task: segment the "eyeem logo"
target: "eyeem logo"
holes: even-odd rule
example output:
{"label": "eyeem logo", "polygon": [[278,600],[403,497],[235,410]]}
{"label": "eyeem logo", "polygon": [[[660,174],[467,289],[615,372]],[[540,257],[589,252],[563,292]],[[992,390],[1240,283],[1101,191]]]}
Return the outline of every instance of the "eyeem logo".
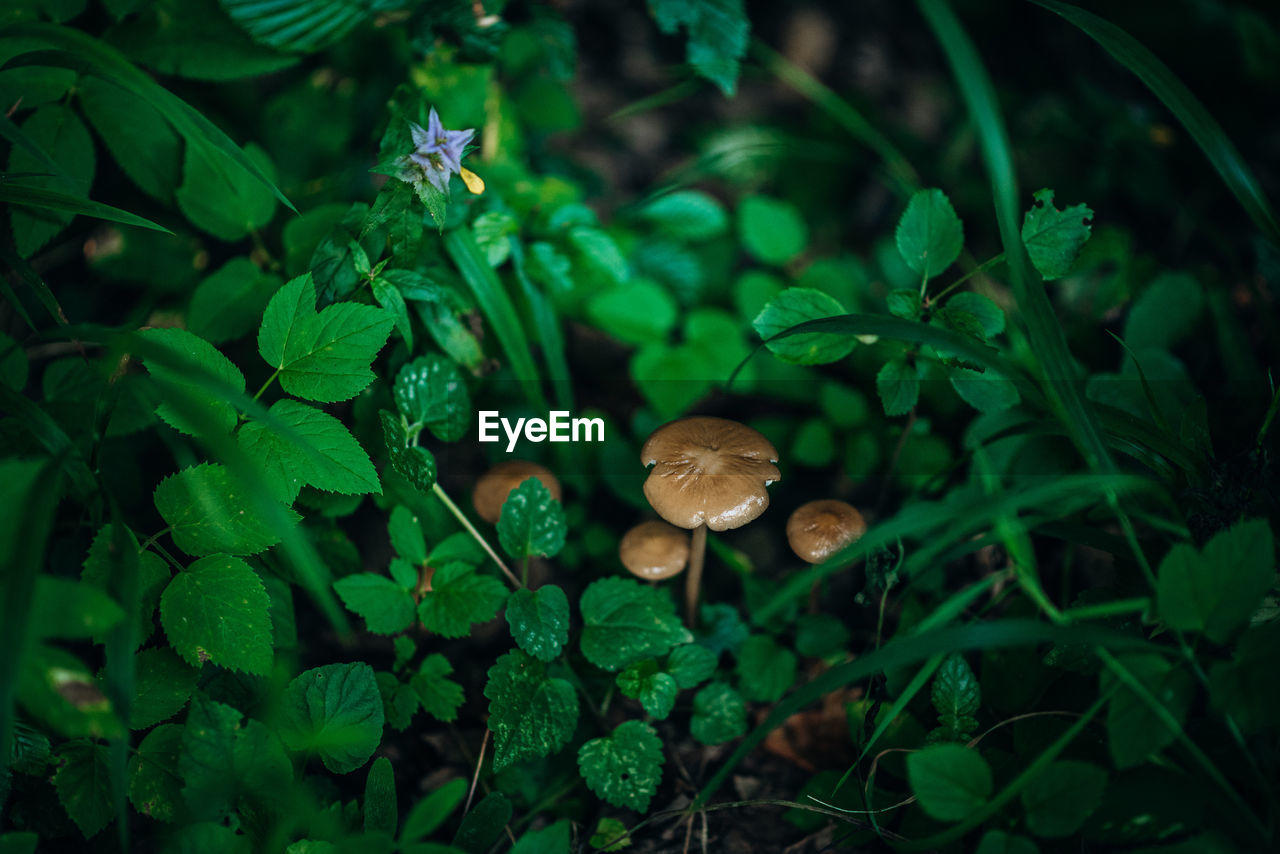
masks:
{"label": "eyeem logo", "polygon": [[479,411],[479,442],[500,442],[501,438],[496,431],[501,427],[507,438],[506,452],[511,454],[522,434],[530,442],[539,443],[545,440],[553,442],[604,442],[604,420],[600,418],[570,418],[569,411],[551,411],[547,420],[539,418],[519,418],[513,426],[509,419],[501,417],[498,411]]}

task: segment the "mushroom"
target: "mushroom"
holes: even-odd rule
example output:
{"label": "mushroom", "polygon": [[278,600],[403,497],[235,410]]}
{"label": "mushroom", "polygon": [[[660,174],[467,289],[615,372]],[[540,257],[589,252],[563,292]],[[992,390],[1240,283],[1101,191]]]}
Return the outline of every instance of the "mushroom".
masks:
{"label": "mushroom", "polygon": [[686,581],[686,622],[691,627],[695,624],[700,582],[705,555],[707,529],[722,531],[737,528],[755,520],[769,506],[768,485],[780,479],[777,450],[761,433],[738,422],[715,417],[697,416],[676,420],[654,430],[641,449],[641,464],[653,467],[644,484],[644,494],[651,505],[665,521],[693,531],[689,572]]}
{"label": "mushroom", "polygon": [[786,527],[788,541],[794,553],[803,560],[812,564],[822,563],[831,556],[862,537],[867,529],[866,523],[858,510],[846,502],[830,499],[821,499],[803,504],[792,513]]}
{"label": "mushroom", "polygon": [[495,465],[477,481],[473,494],[473,505],[478,515],[491,524],[496,524],[500,517],[502,507],[511,491],[531,477],[537,477],[547,488],[553,498],[559,501],[562,493],[559,481],[551,471],[539,464],[523,460],[510,460]]}
{"label": "mushroom", "polygon": [[659,520],[651,520],[632,527],[621,539],[619,553],[621,561],[630,572],[643,580],[655,582],[672,577],[683,571],[688,563],[690,548],[688,535],[675,526]]}

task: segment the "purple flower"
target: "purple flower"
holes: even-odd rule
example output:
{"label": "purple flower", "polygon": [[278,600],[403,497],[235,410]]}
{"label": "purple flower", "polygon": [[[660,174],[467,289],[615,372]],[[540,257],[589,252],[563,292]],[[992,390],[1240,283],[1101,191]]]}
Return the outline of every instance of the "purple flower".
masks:
{"label": "purple flower", "polygon": [[408,156],[411,161],[423,170],[428,181],[443,193],[447,193],[450,174],[460,174],[462,169],[461,161],[465,148],[475,135],[475,129],[455,131],[446,130],[441,123],[436,110],[432,108],[429,115],[428,128],[409,122],[414,149]]}

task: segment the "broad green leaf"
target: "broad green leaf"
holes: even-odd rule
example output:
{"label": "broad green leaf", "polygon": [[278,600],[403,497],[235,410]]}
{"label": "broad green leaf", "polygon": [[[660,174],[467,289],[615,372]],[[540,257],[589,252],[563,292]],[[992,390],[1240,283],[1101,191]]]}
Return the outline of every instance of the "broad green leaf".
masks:
{"label": "broad green leaf", "polygon": [[406,430],[400,417],[385,410],[380,410],[379,417],[383,430],[384,443],[388,452],[388,458],[394,470],[403,477],[416,489],[424,495],[430,494],[436,481],[436,465],[434,457],[424,448],[407,445],[408,438]]}
{"label": "broad green leaf", "polygon": [[663,720],[672,712],[680,687],[675,678],[659,669],[655,659],[646,659],[630,665],[618,674],[616,682],[622,693],[626,696],[639,701],[645,712],[658,720]]}
{"label": "broad green leaf", "polygon": [[581,594],[580,607],[585,625],[581,640],[581,652],[592,663],[605,670],[615,672],[636,661],[665,654],[672,646],[690,642],[693,636],[681,624],[675,613],[675,605],[665,591],[644,585],[632,579],[612,577],[595,581]]}
{"label": "broad green leaf", "polygon": [[227,813],[244,797],[263,805],[279,797],[279,793],[292,783],[293,769],[280,741],[266,725],[256,720],[243,721],[243,713],[233,707],[198,696],[192,702],[183,733],[178,768],[184,783],[182,794],[187,810],[197,818],[216,819]]}
{"label": "broad green leaf", "polygon": [[954,367],[948,369],[948,380],[961,399],[982,413],[992,413],[1002,411],[1018,404],[1021,398],[1016,385],[1008,379],[990,372],[982,373],[964,368]]}
{"label": "broad green leaf", "polygon": [[998,829],[986,831],[974,854],[1040,854],[1038,847],[1031,841],[1023,837],[1010,834]]}
{"label": "broad green leaf", "polygon": [[753,326],[774,355],[786,362],[802,365],[824,364],[838,360],[848,355],[857,343],[853,336],[819,333],[801,334],[774,341],[767,340],[775,334],[803,322],[819,318],[843,315],[845,311],[838,301],[824,292],[808,288],[792,287],[784,290],[767,304],[753,320]]}
{"label": "broad green leaf", "polygon": [[993,777],[989,765],[976,751],[954,744],[935,744],[908,755],[906,760],[907,774],[911,788],[921,806],[928,815],[940,821],[949,822],[961,821],[986,804],[993,791]]}
{"label": "broad green leaf", "polygon": [[347,664],[331,664],[307,670],[291,681],[284,697],[286,719],[281,734],[287,746],[294,751],[317,752],[328,771],[344,775],[366,763],[380,742],[384,720],[382,703],[372,668],[363,662]]}
{"label": "broad green leaf", "polygon": [[109,700],[101,691],[91,670],[75,656],[59,648],[39,643],[26,643],[23,649],[23,662],[19,675],[16,695],[18,701],[32,717],[49,729],[67,736],[120,737],[125,731]]}
{"label": "broad green leaf", "polygon": [[[1108,747],[1116,767],[1123,769],[1140,764],[1150,756],[1172,743],[1177,736],[1136,692],[1122,683],[1116,687],[1109,704],[1106,721]],[[1194,678],[1183,668],[1177,667],[1167,659],[1153,655],[1128,655],[1119,658],[1120,663],[1164,708],[1180,724],[1184,721],[1195,692]],[[1104,670],[1102,676],[1102,690],[1110,690],[1117,679],[1109,670]]]}
{"label": "broad green leaf", "polygon": [[512,816],[513,808],[509,800],[501,792],[490,792],[470,811],[466,813],[450,847],[447,852],[461,851],[465,854],[487,854],[492,848],[507,826]]}
{"label": "broad green leaf", "polygon": [[1086,204],[1077,204],[1058,211],[1053,202],[1054,190],[1043,189],[1034,193],[1034,203],[1024,217],[1021,233],[1023,243],[1033,264],[1046,281],[1064,277],[1070,270],[1091,233],[1092,210]]}
{"label": "broad green leaf", "polygon": [[390,760],[386,756],[377,758],[371,765],[366,781],[363,805],[364,832],[385,834],[389,838],[394,837],[398,827],[398,816],[395,777]]}
{"label": "broad green leaf", "polygon": [[576,727],[578,715],[578,700],[573,688],[566,680],[547,676],[544,664],[521,650],[516,649],[500,657],[489,670],[484,694],[490,700],[488,725],[494,736],[494,768],[495,772],[515,762],[547,756],[563,747],[571,738]]}
{"label": "broad green leaf", "polygon": [[423,594],[418,606],[418,615],[425,628],[446,638],[460,638],[470,634],[472,624],[492,620],[507,598],[506,586],[496,578],[478,573],[472,566],[461,563],[450,563],[435,567],[431,582],[431,589]]}
{"label": "broad green leaf", "polygon": [[235,23],[244,29],[255,42],[288,53],[307,53],[314,52],[337,42],[360,24],[370,20],[377,13],[404,8],[400,0],[282,0],[264,5],[260,0],[220,0],[221,5]]}
{"label": "broad green leaf", "polygon": [[553,498],[547,487],[537,477],[531,477],[511,491],[502,506],[500,517],[496,527],[500,543],[505,551],[513,558],[520,559],[538,555],[549,558],[557,555],[564,546],[567,525],[561,503]]}
{"label": "broad green leaf", "polygon": [[646,204],[640,211],[640,217],[679,240],[695,242],[707,240],[724,234],[728,228],[728,217],[721,203],[706,193],[696,190],[680,190],[661,196]]}
{"label": "broad green leaf", "polygon": [[665,33],[672,34],[682,27],[687,34],[686,59],[699,75],[711,81],[727,96],[734,96],[739,70],[739,62],[745,56],[750,32],[750,26],[742,0],[654,0],[648,6],[659,28]]}
{"label": "broad green leaf", "polygon": [[741,201],[738,211],[738,224],[740,237],[747,252],[759,261],[776,266],[785,265],[804,250],[809,240],[808,228],[798,209],[790,203],[765,196],[749,196]]}
{"label": "broad green leaf", "polygon": [[1026,813],[1027,826],[1036,836],[1058,838],[1072,836],[1098,806],[1107,786],[1107,774],[1096,766],[1086,762],[1070,760],[1060,760],[1052,763],[1030,780],[1019,794]]}
{"label": "broad green leaf", "polygon": [[626,825],[617,818],[600,818],[595,831],[589,839],[589,843],[593,849],[609,852],[618,852],[630,846],[631,842]]}
{"label": "broad green leaf", "polygon": [[931,742],[941,741],[962,742],[968,741],[977,727],[976,714],[981,702],[981,691],[977,678],[963,656],[952,654],[942,662],[935,674],[931,691],[931,700],[937,712],[940,726],[928,734]]}
{"label": "broad green leaf", "polygon": [[700,606],[697,639],[698,644],[712,651],[717,657],[725,652],[735,652],[749,636],[749,629],[734,606],[724,603],[704,603]]}
{"label": "broad green leaf", "polygon": [[248,457],[260,465],[267,481],[275,490],[274,497],[286,504],[292,503],[303,485],[310,485],[322,490],[346,495],[381,494],[381,486],[371,461],[349,430],[336,418],[314,407],[289,399],[281,399],[271,406],[268,413],[296,435],[278,432],[267,422],[254,421],[244,425],[238,433],[238,442]]}
{"label": "broad green leaf", "polygon": [[[200,556],[224,553],[241,555],[256,554],[279,542],[281,536],[254,514],[246,512],[245,488],[223,465],[206,463],[191,467],[168,477],[157,486],[154,496],[156,508],[169,526],[175,544],[188,554]],[[301,517],[286,507],[284,512],[293,522]]]}
{"label": "broad green leaf", "polygon": [[453,667],[446,657],[438,653],[432,653],[423,659],[416,674],[410,680],[410,685],[425,711],[440,721],[450,722],[456,719],[457,711],[464,701],[464,692],[462,686],[448,677],[453,673]]}
{"label": "broad green leaf", "polygon": [[680,689],[689,689],[697,686],[708,679],[713,675],[718,664],[718,653],[700,644],[685,644],[674,648],[667,660],[664,670],[674,678]]}
{"label": "broad green leaf", "polygon": [[978,293],[966,291],[954,295],[946,301],[945,308],[969,313],[977,319],[982,329],[982,337],[989,340],[1002,333],[1007,325],[1003,310],[989,298]]}
{"label": "broad green leaf", "polygon": [[399,289],[382,277],[377,275],[370,283],[371,290],[377,303],[394,318],[395,328],[400,334],[410,352],[414,350],[414,340],[411,322],[406,302]]}
{"label": "broad green leaf", "polygon": [[437,354],[426,354],[405,365],[397,375],[393,390],[397,406],[412,427],[424,424],[437,438],[447,442],[457,441],[467,432],[473,413],[468,389],[460,371],[452,361]]}
{"label": "broad green leaf", "polygon": [[698,692],[693,699],[693,714],[690,724],[690,732],[694,739],[706,745],[715,745],[730,741],[745,734],[747,730],[746,706],[742,697],[727,684],[722,682],[712,682]]}
{"label": "broad green leaf", "polygon": [[[180,185],[173,195],[184,215],[200,229],[224,241],[237,241],[270,222],[276,208],[276,198],[270,187],[245,171],[223,172],[212,156],[199,148],[187,146]],[[275,181],[275,168],[260,147],[251,144],[245,147],[245,153],[271,182]]]}
{"label": "broad green leaf", "polygon": [[917,403],[920,387],[920,378],[917,369],[903,361],[890,361],[885,364],[878,373],[876,379],[876,386],[886,416],[906,415]]}
{"label": "broad green leaf", "polygon": [[675,300],[664,287],[649,279],[638,277],[626,283],[599,291],[587,305],[587,312],[592,322],[603,331],[624,343],[637,344],[653,341],[664,341],[679,319],[679,308]]}
{"label": "broad green leaf", "polygon": [[383,703],[384,714],[386,725],[401,733],[410,726],[419,707],[418,698],[409,685],[401,681],[392,673],[380,671],[375,673],[375,677]]}
{"label": "broad green leaf", "polygon": [[1157,601],[1159,614],[1172,629],[1203,632],[1212,642],[1223,643],[1252,615],[1275,580],[1275,550],[1270,528],[1265,520],[1249,520],[1216,535],[1199,551],[1185,542],[1174,546],[1161,562],[1158,573]]}
{"label": "broad green leaf", "polygon": [[161,598],[161,621],[171,645],[191,665],[198,667],[205,661],[251,674],[266,675],[270,670],[273,658],[269,598],[260,578],[243,560],[225,555],[215,555],[197,560],[170,582]]}
{"label": "broad green leaf", "polygon": [[762,702],[777,702],[794,683],[796,677],[797,659],[792,652],[780,646],[769,635],[757,634],[749,637],[737,651],[737,671],[740,689],[745,699]]}
{"label": "broad green leaf", "polygon": [[215,344],[238,339],[250,333],[257,325],[271,297],[282,285],[279,277],[261,270],[246,257],[237,257],[232,259],[200,282],[193,293],[187,316],[187,326],[191,332]]}
{"label": "broad green leaf", "polygon": [[[92,139],[82,120],[71,110],[62,104],[50,104],[39,108],[22,123],[21,131],[55,162],[69,180],[58,177],[23,177],[3,182],[7,188],[17,191],[27,187],[56,192],[83,198],[87,197],[95,171],[95,159]],[[17,207],[10,210],[14,246],[21,257],[28,258],[46,244],[72,221],[74,214]],[[10,152],[7,170],[12,173],[49,173],[45,164],[25,148],[15,145]]]}
{"label": "broad green leaf", "polygon": [[964,244],[963,226],[946,194],[940,188],[918,190],[911,198],[896,228],[895,239],[900,255],[909,267],[925,279],[932,278],[950,267],[959,256]]}
{"label": "broad green leaf", "polygon": [[568,642],[569,620],[569,602],[562,589],[555,585],[544,585],[535,591],[524,588],[516,591],[507,599],[505,615],[512,635],[519,647],[536,658],[548,662],[556,658]]}
{"label": "broad green leaf", "polygon": [[551,244],[543,241],[536,241],[529,245],[528,273],[530,277],[553,292],[567,293],[573,289],[572,268],[571,262]]}
{"label": "broad green leaf", "polygon": [[184,707],[196,686],[198,671],[187,664],[170,647],[156,647],[139,651],[135,656],[135,678],[133,702],[130,713],[130,729],[136,730],[145,729],[173,716]]}
{"label": "broad green leaf", "polygon": [[471,223],[476,243],[484,254],[490,266],[495,268],[500,266],[510,257],[511,251],[510,237],[519,233],[519,223],[513,215],[504,212],[490,211],[479,216]]}
{"label": "broad green leaf", "polygon": [[178,135],[157,109],[142,98],[115,83],[93,75],[81,75],[76,82],[81,108],[122,170],[143,191],[161,201],[170,201],[180,179],[182,146]]}
{"label": "broad green leaf", "polygon": [[510,854],[562,854],[571,850],[571,841],[572,823],[567,819],[562,819],[539,830],[525,832],[512,848]]}
{"label": "broad green leaf", "polygon": [[357,573],[343,577],[332,585],[347,608],[364,618],[369,631],[376,634],[389,635],[403,631],[413,623],[415,615],[415,602],[410,591],[388,577],[373,573]]}
{"label": "broad green leaf", "polygon": [[110,629],[125,619],[125,612],[110,596],[94,585],[52,575],[41,575],[36,579],[28,617],[28,639],[33,641],[45,638],[76,639],[101,638]]}
{"label": "broad green leaf", "polygon": [[[183,403],[181,407],[162,401],[156,409],[157,414],[178,431],[192,435],[202,435],[201,426],[212,422],[223,432],[231,432],[237,424],[237,410],[221,396],[198,383],[209,381],[190,379],[185,370],[178,370],[153,360],[146,360],[148,371],[160,387],[161,395],[176,394]],[[245,389],[244,375],[230,360],[204,339],[185,330],[173,328],[152,328],[137,333],[147,342],[162,349],[175,360],[195,365],[211,378],[226,385],[230,392],[243,393]],[[188,413],[187,409],[196,409],[198,415]]]}
{"label": "broad green leaf", "polygon": [[273,296],[266,309],[258,336],[259,351],[268,364],[278,370],[281,384],[286,391],[303,398],[321,402],[335,402],[349,399],[364,389],[375,377],[369,366],[388,338],[395,320],[382,309],[354,303],[336,303],[317,313],[315,288],[308,274],[289,281]]}
{"label": "broad green leaf", "polygon": [[890,314],[903,319],[914,321],[920,319],[921,309],[921,301],[919,291],[911,288],[900,288],[892,291],[886,297],[887,307]]}
{"label": "broad green leaf", "polygon": [[593,226],[575,226],[568,233],[569,242],[577,252],[576,258],[581,268],[593,273],[605,284],[619,285],[626,282],[630,276],[630,269],[615,240],[608,232]]}
{"label": "broad green leaf", "polygon": [[663,761],[663,749],[662,742],[653,727],[640,721],[630,720],[619,724],[609,736],[589,740],[578,751],[578,765],[583,777],[590,789],[602,799],[615,806],[633,809],[641,813],[645,812],[661,781],[661,768]]}
{"label": "broad green leaf", "polygon": [[1147,286],[1133,303],[1125,320],[1123,337],[1129,348],[1135,352],[1150,349],[1171,350],[1195,332],[1205,307],[1204,291],[1198,280],[1189,274],[1165,272],[1159,275]]}
{"label": "broad green leaf", "polygon": [[150,731],[137,747],[128,764],[128,798],[138,812],[158,821],[174,822],[181,816],[184,809],[181,780],[178,770],[179,757],[182,749],[184,726],[176,724],[163,724]]}
{"label": "broad green leaf", "polygon": [[453,779],[417,802],[406,817],[399,839],[402,845],[419,841],[433,833],[463,801],[467,793],[467,781],[463,779]]}
{"label": "broad green leaf", "polygon": [[420,519],[408,508],[398,504],[391,512],[388,527],[388,531],[391,544],[396,553],[411,565],[419,566],[427,561],[428,553]]}
{"label": "broad green leaf", "polygon": [[686,344],[673,347],[654,341],[634,353],[629,366],[631,376],[646,401],[666,420],[680,415],[708,392],[712,386],[711,371],[707,350]]}
{"label": "broad green leaf", "polygon": [[1243,731],[1250,734],[1260,732],[1269,728],[1273,730],[1280,719],[1280,681],[1273,677],[1280,669],[1280,621],[1251,628],[1242,635],[1231,660],[1214,663],[1209,675],[1209,697],[1214,708],[1230,714]]}
{"label": "broad green leaf", "polygon": [[110,823],[115,813],[114,787],[110,775],[111,762],[107,745],[77,740],[62,745],[58,751],[60,766],[53,779],[59,800],[86,839],[93,837]]}

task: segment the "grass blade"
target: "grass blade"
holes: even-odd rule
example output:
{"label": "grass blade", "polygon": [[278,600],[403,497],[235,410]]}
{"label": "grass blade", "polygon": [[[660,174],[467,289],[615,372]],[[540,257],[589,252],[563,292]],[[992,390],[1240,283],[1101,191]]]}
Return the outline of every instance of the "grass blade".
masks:
{"label": "grass blade", "polygon": [[29,207],[63,211],[172,234],[170,230],[147,219],[112,206],[66,194],[34,187],[18,186],[8,183],[0,183],[0,202]]}
{"label": "grass blade", "polygon": [[526,275],[523,244],[515,237],[510,237],[512,264],[527,301],[540,340],[554,399],[558,408],[571,411],[573,407],[573,388],[565,351],[564,338],[552,304],[545,294]]}

